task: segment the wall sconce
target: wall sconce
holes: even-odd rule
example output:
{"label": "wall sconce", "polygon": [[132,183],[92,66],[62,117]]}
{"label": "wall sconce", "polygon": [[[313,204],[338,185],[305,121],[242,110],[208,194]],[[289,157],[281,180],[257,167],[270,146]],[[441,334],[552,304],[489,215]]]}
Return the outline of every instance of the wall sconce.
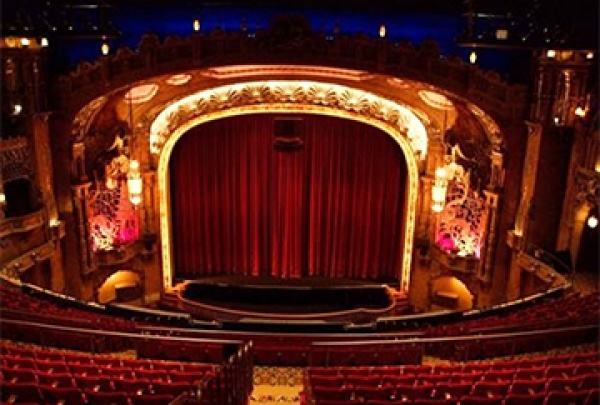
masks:
{"label": "wall sconce", "polygon": [[469,60],[471,64],[475,64],[477,60],[478,57],[476,52],[474,51],[472,51],[469,56]]}
{"label": "wall sconce", "polygon": [[4,192],[2,190],[0,193],[0,208],[5,206],[6,204],[6,196]]}
{"label": "wall sconce", "polygon": [[139,162],[136,160],[131,160],[129,163],[129,169],[127,177],[127,183],[130,201],[134,206],[138,206],[142,200],[143,183],[139,167]]}
{"label": "wall sconce", "polygon": [[436,169],[434,183],[432,189],[432,211],[438,213],[442,211],[445,205],[446,201],[446,196],[448,183],[446,170],[443,166]]}
{"label": "wall sconce", "polygon": [[587,220],[587,226],[591,229],[595,229],[598,225],[599,219],[593,214],[589,216]]}
{"label": "wall sconce", "polygon": [[585,117],[586,113],[586,110],[580,106],[577,106],[574,112],[576,116],[580,117],[581,118]]}
{"label": "wall sconce", "polygon": [[108,43],[107,42],[103,42],[101,45],[101,51],[102,55],[106,56],[108,55],[110,51],[110,47]]}
{"label": "wall sconce", "polygon": [[380,38],[385,38],[386,36],[386,26],[383,24],[381,24],[379,28],[379,34]]}

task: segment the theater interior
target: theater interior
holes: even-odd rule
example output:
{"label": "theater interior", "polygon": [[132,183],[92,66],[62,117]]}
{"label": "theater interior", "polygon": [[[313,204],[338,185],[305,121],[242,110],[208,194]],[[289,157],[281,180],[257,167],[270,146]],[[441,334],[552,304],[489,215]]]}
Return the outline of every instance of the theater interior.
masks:
{"label": "theater interior", "polygon": [[2,403],[55,404],[353,405],[444,404],[598,404],[600,389],[598,240],[600,160],[598,120],[598,5],[596,1],[537,0],[361,1],[226,1],[2,0],[0,36],[2,103],[0,134],[0,389]]}

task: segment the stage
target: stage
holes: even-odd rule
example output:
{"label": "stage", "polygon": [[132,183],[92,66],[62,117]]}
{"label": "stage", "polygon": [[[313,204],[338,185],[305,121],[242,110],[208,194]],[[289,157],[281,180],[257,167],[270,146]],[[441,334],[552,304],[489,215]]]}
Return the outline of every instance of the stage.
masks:
{"label": "stage", "polygon": [[406,297],[387,284],[369,281],[340,278],[313,277],[288,279],[270,277],[222,276],[183,281],[176,285],[171,293],[166,295],[170,305],[189,313],[197,319],[224,321],[269,320],[279,321],[370,322],[378,317],[407,313],[408,303]]}

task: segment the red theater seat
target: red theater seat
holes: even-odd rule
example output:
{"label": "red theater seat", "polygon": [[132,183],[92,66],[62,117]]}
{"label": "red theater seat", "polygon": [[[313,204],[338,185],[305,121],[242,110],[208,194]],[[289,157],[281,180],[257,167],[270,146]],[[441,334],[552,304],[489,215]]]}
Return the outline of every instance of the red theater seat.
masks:
{"label": "red theater seat", "polygon": [[39,384],[42,385],[54,387],[74,387],[75,385],[72,377],[70,373],[55,373],[51,372],[49,373],[38,371],[37,375]]}
{"label": "red theater seat", "polygon": [[38,384],[33,382],[19,383],[13,383],[5,381],[0,381],[0,390],[3,402],[18,402],[16,403],[26,402],[43,403],[43,398],[39,390]]}
{"label": "red theater seat", "polygon": [[583,405],[585,402],[588,395],[588,391],[574,392],[552,391],[548,392],[544,401],[543,405]]}
{"label": "red theater seat", "polygon": [[130,398],[132,405],[162,405],[170,403],[174,398],[172,395],[131,395]]}
{"label": "red theater seat", "polygon": [[40,390],[43,396],[46,403],[52,403],[64,405],[74,405],[84,403],[85,399],[82,393],[78,388],[72,387],[60,387],[44,386],[40,386]]}
{"label": "red theater seat", "polygon": [[510,393],[519,394],[530,395],[545,392],[545,388],[546,380],[542,379],[532,380],[518,380],[514,379],[509,390]]}
{"label": "red theater seat", "polygon": [[145,379],[140,379],[132,378],[134,379],[126,378],[121,379],[114,379],[113,384],[116,390],[119,391],[125,392],[130,395],[134,394],[136,395],[147,394],[151,394],[151,384],[149,380]]}
{"label": "red theater seat", "polygon": [[528,394],[516,394],[510,393],[505,396],[504,400],[503,405],[542,405],[546,396],[545,393],[539,393],[530,395]]}
{"label": "red theater seat", "polygon": [[129,405],[128,395],[124,392],[112,391],[114,392],[106,392],[89,390],[85,390],[85,395],[86,399],[89,404],[100,405]]}
{"label": "red theater seat", "polygon": [[477,396],[464,396],[459,400],[460,405],[502,405],[503,398],[497,398],[493,398]]}

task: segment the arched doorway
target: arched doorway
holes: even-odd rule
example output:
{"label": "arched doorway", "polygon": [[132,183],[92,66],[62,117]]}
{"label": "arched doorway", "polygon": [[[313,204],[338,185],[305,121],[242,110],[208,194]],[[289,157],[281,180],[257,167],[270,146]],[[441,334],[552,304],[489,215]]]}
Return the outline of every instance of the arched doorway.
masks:
{"label": "arched doorway", "polygon": [[432,311],[449,309],[454,310],[468,310],[473,308],[473,295],[462,281],[455,277],[451,276],[442,276],[432,281],[430,297]]}
{"label": "arched doorway", "polygon": [[119,270],[109,276],[97,290],[97,302],[101,304],[106,304],[112,302],[129,302],[139,300],[143,295],[143,286],[139,274],[130,270]]}

